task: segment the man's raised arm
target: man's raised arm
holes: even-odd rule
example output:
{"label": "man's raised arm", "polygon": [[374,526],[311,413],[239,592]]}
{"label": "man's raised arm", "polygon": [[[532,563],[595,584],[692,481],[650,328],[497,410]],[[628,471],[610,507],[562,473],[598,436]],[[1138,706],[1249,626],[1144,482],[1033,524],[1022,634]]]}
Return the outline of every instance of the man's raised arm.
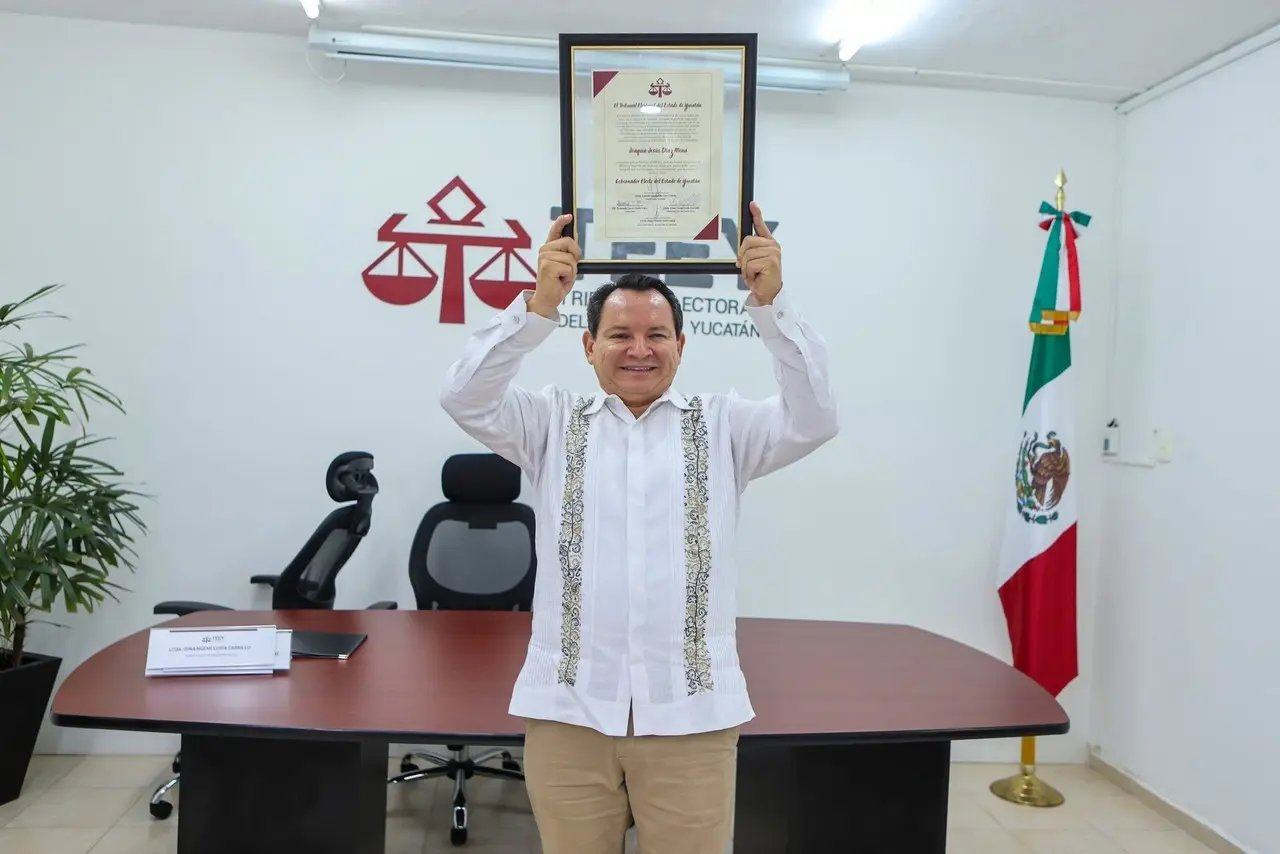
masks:
{"label": "man's raised arm", "polygon": [[756,234],[743,240],[737,261],[751,293],[746,308],[772,356],[780,393],[763,400],[732,399],[729,417],[732,444],[739,486],[800,459],[838,434],[837,411],[830,382],[828,349],[822,337],[800,317],[782,291],[781,250],[768,228],[757,204],[751,203]]}
{"label": "man's raised arm", "polygon": [[537,281],[534,292],[524,292],[508,307],[471,335],[461,357],[449,368],[440,400],[445,411],[466,433],[494,452],[510,460],[532,475],[540,466],[550,421],[551,397],[546,393],[530,392],[512,384],[525,355],[544,341],[559,324],[558,308],[575,281],[580,250],[574,238],[559,236],[571,217],[563,214],[553,225],[547,242],[539,249]]}

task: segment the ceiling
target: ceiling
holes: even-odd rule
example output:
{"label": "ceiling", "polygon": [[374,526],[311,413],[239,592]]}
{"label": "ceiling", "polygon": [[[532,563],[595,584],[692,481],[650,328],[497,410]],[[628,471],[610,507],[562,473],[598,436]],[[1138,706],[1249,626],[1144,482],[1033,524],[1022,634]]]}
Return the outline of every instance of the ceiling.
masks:
{"label": "ceiling", "polygon": [[[981,88],[1047,92],[1117,102],[1161,82],[1221,50],[1280,23],[1280,0],[909,0],[919,7],[913,20],[890,41],[862,48],[849,63],[854,79],[892,79]],[[836,40],[829,22],[847,0],[647,0],[642,7],[619,0],[558,0],[553,4],[516,0],[324,0],[318,25],[338,30],[373,25],[554,38],[559,31],[758,31],[762,57],[836,61]],[[297,0],[0,0],[0,11],[295,35],[303,40],[310,23]]]}

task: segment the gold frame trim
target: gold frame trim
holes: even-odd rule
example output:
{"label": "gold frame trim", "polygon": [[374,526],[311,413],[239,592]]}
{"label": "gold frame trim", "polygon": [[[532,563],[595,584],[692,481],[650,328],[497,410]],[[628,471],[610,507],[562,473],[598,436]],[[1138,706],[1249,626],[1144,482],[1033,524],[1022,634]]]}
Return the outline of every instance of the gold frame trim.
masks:
{"label": "gold frame trim", "polygon": [[[570,131],[572,156],[571,161],[573,183],[572,212],[579,210],[579,191],[578,152],[576,51],[589,51],[642,52],[664,50],[674,50],[728,53],[736,51],[739,55],[739,93],[738,110],[739,140],[737,176],[737,208],[735,218],[739,216],[744,201],[743,196],[742,177],[744,168],[743,153],[745,146],[745,104],[746,48],[742,46],[710,45],[647,45],[639,47],[631,45],[574,45],[569,47],[571,64],[570,75],[570,102],[573,113]],[[655,259],[639,258],[599,259],[615,264],[651,265]],[[731,259],[724,258],[680,259],[680,264],[722,264]],[[572,223],[575,236],[580,235],[576,215]],[[738,223],[739,245],[741,244],[742,224]],[[584,254],[583,261],[595,261]]]}

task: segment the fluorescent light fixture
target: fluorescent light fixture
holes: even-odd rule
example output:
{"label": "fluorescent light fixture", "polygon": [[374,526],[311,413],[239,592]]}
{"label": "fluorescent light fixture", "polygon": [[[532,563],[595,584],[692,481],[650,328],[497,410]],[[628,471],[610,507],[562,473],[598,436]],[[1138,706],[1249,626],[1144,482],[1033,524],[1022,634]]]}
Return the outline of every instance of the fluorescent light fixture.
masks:
{"label": "fluorescent light fixture", "polygon": [[[309,47],[335,59],[393,62],[445,67],[555,74],[559,73],[559,48],[556,40],[417,31],[347,32],[320,29],[313,26],[309,38]],[[847,70],[832,63],[794,62],[760,58],[757,65],[757,88],[761,90],[816,93],[847,89],[850,77]],[[589,74],[593,68],[627,69],[652,64],[652,55],[642,58],[628,51],[588,52],[581,53],[577,66],[580,74]],[[737,62],[727,58],[723,67],[727,86],[740,86],[740,68]],[[705,61],[691,60],[676,50],[668,58],[672,67],[705,67]]]}
{"label": "fluorescent light fixture", "polygon": [[848,62],[862,46],[888,41],[907,25],[919,12],[923,0],[841,0],[828,16],[824,29],[831,39],[838,42],[838,55],[841,62]]}
{"label": "fluorescent light fixture", "polygon": [[307,17],[314,20],[319,17],[320,9],[320,0],[300,0],[302,6]]}

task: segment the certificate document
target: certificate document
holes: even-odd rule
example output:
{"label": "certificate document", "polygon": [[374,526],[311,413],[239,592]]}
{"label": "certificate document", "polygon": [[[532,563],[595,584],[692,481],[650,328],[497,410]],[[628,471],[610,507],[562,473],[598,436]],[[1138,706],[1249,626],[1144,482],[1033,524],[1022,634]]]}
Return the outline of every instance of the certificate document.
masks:
{"label": "certificate document", "polygon": [[595,183],[594,228],[602,240],[719,240],[722,184],[724,82],[722,69],[714,68],[664,71],[646,70],[594,71],[592,75]]}

